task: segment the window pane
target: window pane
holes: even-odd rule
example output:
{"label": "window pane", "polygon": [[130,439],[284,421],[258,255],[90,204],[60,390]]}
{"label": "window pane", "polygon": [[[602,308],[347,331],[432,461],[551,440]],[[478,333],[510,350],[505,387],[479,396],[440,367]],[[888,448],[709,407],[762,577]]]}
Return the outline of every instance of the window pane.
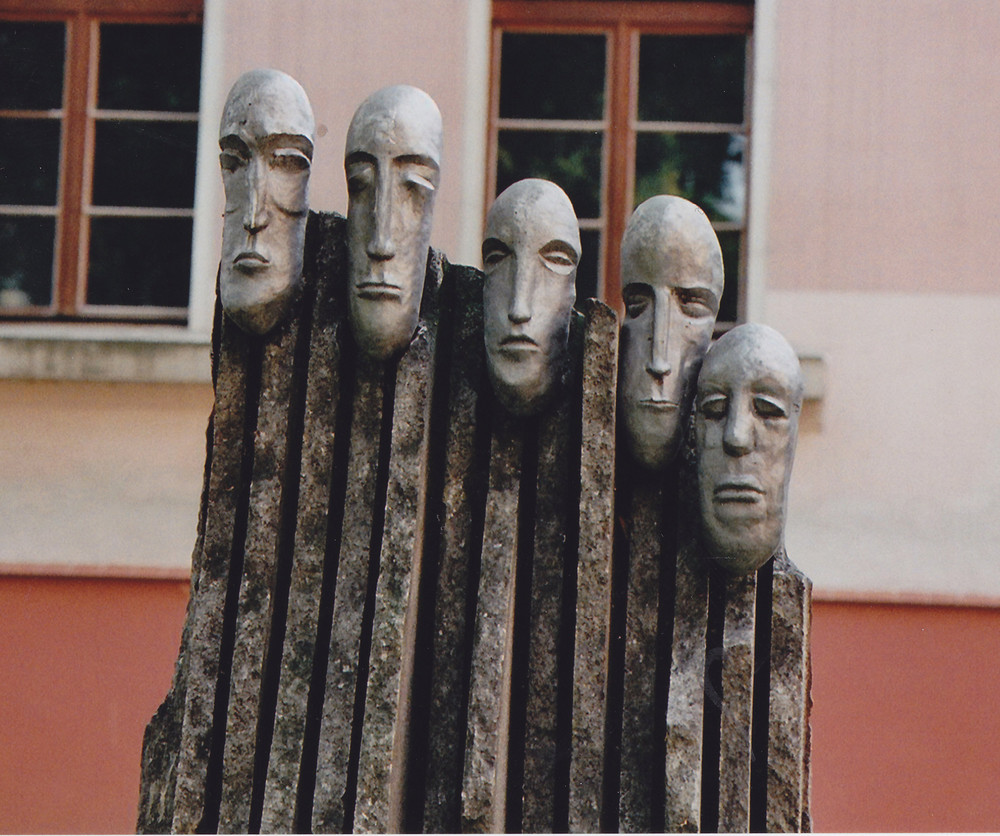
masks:
{"label": "window pane", "polygon": [[635,205],[657,194],[681,195],[699,205],[712,220],[742,222],[744,217],[746,175],[743,156],[745,138],[738,134],[661,134],[639,133],[636,142]]}
{"label": "window pane", "polygon": [[497,195],[513,183],[524,178],[535,177],[553,181],[567,193],[579,218],[596,218],[600,216],[600,208],[602,133],[527,131],[506,131],[499,131],[497,178]]}
{"label": "window pane", "polygon": [[98,92],[98,107],[104,109],[171,111],[196,112],[199,107],[199,91],[202,29],[201,25],[102,24],[100,28],[100,62]]}
{"label": "window pane", "polygon": [[599,274],[599,266],[601,262],[601,233],[597,230],[580,230],[582,253],[577,272],[576,283],[577,307],[587,298],[597,297],[597,293]]}
{"label": "window pane", "polygon": [[737,320],[738,306],[738,285],[740,274],[740,252],[741,232],[728,230],[717,232],[723,257],[725,285],[717,322],[733,322]]}
{"label": "window pane", "polygon": [[0,21],[0,109],[61,109],[65,43],[64,24],[57,22]]}
{"label": "window pane", "polygon": [[55,217],[22,217],[0,216],[0,309],[13,309],[30,305],[48,306],[51,302],[55,227]]}
{"label": "window pane", "polygon": [[501,118],[568,119],[602,119],[604,111],[605,35],[526,34],[506,32],[502,37],[501,57],[502,61],[499,110]]}
{"label": "window pane", "polygon": [[96,125],[93,190],[92,205],[189,208],[193,205],[197,131],[196,123],[135,122],[131,121],[98,121]]}
{"label": "window pane", "polygon": [[638,117],[640,121],[686,121],[743,123],[745,38],[741,36],[673,36],[645,35],[640,38]]}
{"label": "window pane", "polygon": [[3,140],[0,144],[0,204],[55,206],[57,201],[60,127],[60,121],[49,119],[3,119],[0,124]]}
{"label": "window pane", "polygon": [[190,278],[192,219],[176,219],[92,218],[90,224],[90,251],[87,302],[92,305],[123,305],[187,307]]}

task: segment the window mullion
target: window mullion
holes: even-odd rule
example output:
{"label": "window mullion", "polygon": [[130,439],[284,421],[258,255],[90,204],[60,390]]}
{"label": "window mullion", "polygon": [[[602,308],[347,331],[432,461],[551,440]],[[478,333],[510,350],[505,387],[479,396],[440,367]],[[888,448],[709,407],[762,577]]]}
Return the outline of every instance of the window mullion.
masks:
{"label": "window mullion", "polygon": [[63,114],[60,171],[59,210],[55,283],[53,299],[57,313],[69,315],[75,313],[80,266],[78,255],[80,245],[83,197],[82,182],[86,156],[86,139],[87,127],[86,102],[79,94],[80,89],[86,89],[89,81],[90,45],[90,21],[84,14],[77,14],[67,20],[67,43],[63,97]]}
{"label": "window mullion", "polygon": [[[606,179],[606,222],[604,246],[604,277],[602,297],[610,305],[620,308],[620,244],[631,207],[631,197],[633,190],[635,146],[633,129],[638,69],[637,38],[632,28],[622,21],[614,29],[611,55],[609,93],[608,165],[603,175]],[[611,169],[620,172],[619,176],[608,177]]]}

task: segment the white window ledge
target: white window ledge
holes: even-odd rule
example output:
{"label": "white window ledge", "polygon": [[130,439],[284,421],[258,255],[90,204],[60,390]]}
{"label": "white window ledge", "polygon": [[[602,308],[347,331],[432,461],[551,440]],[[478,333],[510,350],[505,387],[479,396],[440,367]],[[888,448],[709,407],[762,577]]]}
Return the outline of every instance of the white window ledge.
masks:
{"label": "white window ledge", "polygon": [[825,382],[826,370],[825,361],[822,355],[815,353],[799,352],[799,358],[804,380],[804,399],[809,400],[821,400],[825,392]]}
{"label": "white window ledge", "polygon": [[170,383],[203,383],[211,381],[210,340],[208,335],[177,326],[141,326],[22,323],[0,325],[0,378],[19,379]]}

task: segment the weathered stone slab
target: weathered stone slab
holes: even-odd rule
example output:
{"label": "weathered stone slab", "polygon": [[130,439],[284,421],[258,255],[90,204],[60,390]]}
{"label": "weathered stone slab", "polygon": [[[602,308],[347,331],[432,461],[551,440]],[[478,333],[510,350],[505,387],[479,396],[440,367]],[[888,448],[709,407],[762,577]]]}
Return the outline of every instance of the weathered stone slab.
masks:
{"label": "weathered stone slab", "polygon": [[462,799],[462,828],[468,832],[504,832],[506,814],[515,574],[518,538],[518,512],[522,450],[521,423],[496,407],[494,415],[488,498],[486,503],[480,575],[474,633]]}
{"label": "weathered stone slab", "polygon": [[212,743],[214,709],[221,670],[221,653],[226,603],[240,494],[248,490],[244,477],[244,448],[247,422],[255,423],[256,400],[247,400],[247,380],[256,372],[250,368],[250,350],[248,338],[236,327],[224,319],[219,321],[221,332],[213,418],[213,434],[204,543],[190,615],[192,639],[188,656],[188,676],[172,825],[174,832],[190,833],[197,829],[205,812],[206,782]]}
{"label": "weathered stone slab", "polygon": [[376,589],[374,619],[359,761],[357,799],[354,821],[355,832],[398,832],[402,831],[411,695],[417,602],[422,556],[430,404],[434,355],[434,333],[423,323],[397,367],[392,418],[392,431],[385,506],[385,524]]}
{"label": "weathered stone slab", "polygon": [[615,434],[618,324],[614,310],[594,300],[587,300],[583,307],[586,322],[583,345],[579,520],[574,655],[572,733],[570,761],[568,828],[574,832],[597,832],[600,828],[602,783],[605,759],[611,603],[611,585],[614,509]]}
{"label": "weathered stone slab", "polygon": [[750,814],[751,729],[753,704],[754,648],[756,593],[756,572],[746,576],[729,578],[713,577],[711,582],[726,582],[726,603],[723,642],[721,710],[718,827],[719,832],[749,832]]}
{"label": "weathered stone slab", "polygon": [[350,435],[343,528],[341,533],[331,636],[327,668],[327,677],[318,751],[312,814],[313,832],[341,831],[345,826],[345,797],[350,756],[359,660],[373,531],[372,524],[381,437],[384,368],[359,358],[356,367],[357,382]]}
{"label": "weathered stone slab", "polygon": [[466,654],[472,624],[468,621],[470,572],[474,575],[479,563],[488,468],[489,423],[484,410],[478,423],[476,419],[485,378],[482,324],[482,274],[469,268],[449,267],[449,291],[454,294],[454,322],[451,339],[438,344],[438,353],[451,349],[446,426],[434,429],[444,434],[443,464],[433,630],[429,708],[427,720],[427,756],[423,825],[425,832],[458,832],[461,821],[461,797],[469,660]]}
{"label": "weathered stone slab", "polygon": [[701,788],[703,736],[704,730],[705,664],[708,605],[707,573],[691,545],[686,543],[677,550],[673,634],[666,720],[665,830],[672,832],[697,832],[701,819]]}
{"label": "weathered stone slab", "polygon": [[287,462],[289,413],[294,387],[294,355],[300,329],[298,317],[293,317],[264,338],[259,408],[254,447],[253,474],[230,681],[219,822],[219,832],[238,833],[249,829],[262,682],[271,634],[280,535],[282,503]]}
{"label": "weathered stone slab", "polygon": [[767,801],[766,822],[768,831],[798,831],[808,829],[811,824],[808,813],[810,787],[808,779],[809,695],[810,660],[809,651],[811,612],[811,582],[780,552],[775,559],[772,591],[770,693],[767,760]]}
{"label": "weathered stone slab", "polygon": [[307,377],[295,539],[274,726],[263,800],[261,832],[295,832],[295,817],[308,705],[314,661],[326,554],[328,520],[337,416],[341,403],[340,335],[342,327],[342,302],[335,297],[335,277],[343,276],[343,219],[338,216],[321,216],[322,242],[328,246],[320,248]]}
{"label": "weathered stone slab", "polygon": [[625,521],[628,565],[619,811],[619,827],[622,832],[648,832],[661,829],[654,820],[654,799],[661,794],[663,775],[658,765],[664,763],[663,742],[657,736],[656,676],[661,567],[671,556],[664,552],[664,537],[667,489],[663,479],[634,479],[629,496],[630,502]]}

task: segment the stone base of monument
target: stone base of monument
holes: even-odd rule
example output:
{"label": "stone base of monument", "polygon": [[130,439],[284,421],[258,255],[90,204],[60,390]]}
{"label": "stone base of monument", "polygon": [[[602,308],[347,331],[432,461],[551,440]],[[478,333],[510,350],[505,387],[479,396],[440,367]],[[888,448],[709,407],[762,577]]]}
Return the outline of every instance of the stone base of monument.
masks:
{"label": "stone base of monument", "polygon": [[481,273],[430,254],[420,327],[399,362],[373,364],[360,357],[346,325],[344,220],[336,214],[309,215],[303,289],[290,318],[266,336],[247,335],[218,314],[213,345],[215,392],[188,612],[172,688],[146,731],[138,828],[140,832],[527,831],[808,829],[808,667],[809,583],[781,554],[748,579],[726,580],[706,570],[684,525],[675,473],[651,483],[615,469],[616,316],[602,303],[585,302],[571,329],[570,361],[551,409],[531,418],[512,417],[498,405],[487,381],[483,351]]}

